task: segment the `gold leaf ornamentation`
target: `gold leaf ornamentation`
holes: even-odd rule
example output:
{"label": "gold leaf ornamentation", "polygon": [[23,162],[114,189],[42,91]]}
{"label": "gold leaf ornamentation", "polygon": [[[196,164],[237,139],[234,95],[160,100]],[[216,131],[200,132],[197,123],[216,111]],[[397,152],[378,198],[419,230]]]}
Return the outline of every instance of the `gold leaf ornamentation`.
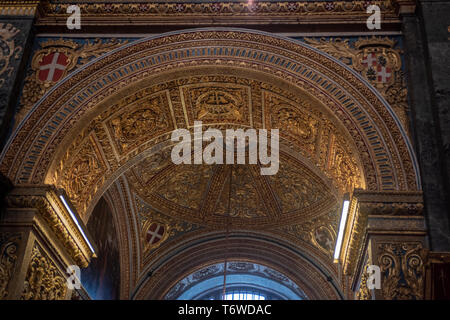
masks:
{"label": "gold leaf ornamentation", "polygon": [[65,278],[61,274],[51,259],[36,246],[33,247],[31,260],[28,269],[23,293],[21,299],[24,300],[62,300],[66,298],[67,286]]}
{"label": "gold leaf ornamentation", "polygon": [[378,261],[381,269],[382,279],[381,288],[384,299],[391,300],[422,300],[424,297],[424,282],[425,276],[424,253],[421,243],[378,243],[379,256]]}

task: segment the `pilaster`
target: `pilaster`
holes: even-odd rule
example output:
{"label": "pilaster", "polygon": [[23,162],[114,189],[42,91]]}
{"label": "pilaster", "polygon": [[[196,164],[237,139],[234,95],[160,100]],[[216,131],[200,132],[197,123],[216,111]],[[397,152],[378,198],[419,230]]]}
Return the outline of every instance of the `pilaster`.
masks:
{"label": "pilaster", "polygon": [[50,186],[42,186],[38,187],[25,187],[13,189],[6,197],[7,210],[0,222],[0,230],[2,271],[0,287],[0,299],[49,300],[71,299],[72,291],[68,284],[67,279],[70,275],[66,272],[68,266],[87,267],[91,259],[95,254],[90,247],[90,237],[75,211],[69,207],[75,219],[71,215],[59,196],[59,192]]}
{"label": "pilaster", "polygon": [[[428,249],[426,227],[423,213],[422,192],[371,192],[356,190],[352,197],[343,248],[341,255],[344,273],[351,278],[352,288],[355,299],[400,300],[424,300],[425,268]],[[370,265],[379,267],[380,273],[381,286],[377,289],[369,289],[367,283],[369,276],[368,269]]]}

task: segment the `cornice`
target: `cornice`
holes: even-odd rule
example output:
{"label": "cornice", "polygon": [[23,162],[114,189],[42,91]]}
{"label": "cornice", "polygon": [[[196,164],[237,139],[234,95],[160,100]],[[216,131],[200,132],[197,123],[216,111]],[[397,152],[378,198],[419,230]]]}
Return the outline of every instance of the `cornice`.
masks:
{"label": "cornice", "polygon": [[[137,26],[178,26],[249,25],[271,25],[290,24],[301,25],[313,23],[326,25],[356,23],[365,25],[368,15],[366,11],[369,2],[359,0],[355,1],[256,1],[252,2],[240,1],[194,1],[190,2],[182,1],[153,2],[131,1],[121,1],[105,3],[90,1],[79,1],[75,3],[81,8],[82,26],[132,25]],[[66,11],[67,7],[73,3],[47,0],[42,3],[42,12],[36,24],[44,26],[50,25],[57,26],[65,25],[68,15]],[[380,6],[384,23],[399,22],[395,5],[395,0],[377,0],[369,3]]]}
{"label": "cornice", "polygon": [[[6,203],[7,207],[12,208],[25,209],[23,208],[37,209],[37,213],[45,221],[67,251],[68,253],[80,267],[87,267],[91,258],[95,256],[90,250],[89,246],[60,199],[56,190],[53,186],[42,186],[40,187],[24,187],[13,189],[6,197]],[[82,224],[81,218],[77,223]]]}
{"label": "cornice", "polygon": [[27,16],[34,17],[39,4],[41,0],[17,0],[13,1],[9,0],[5,1],[6,0],[0,0],[0,16]]}

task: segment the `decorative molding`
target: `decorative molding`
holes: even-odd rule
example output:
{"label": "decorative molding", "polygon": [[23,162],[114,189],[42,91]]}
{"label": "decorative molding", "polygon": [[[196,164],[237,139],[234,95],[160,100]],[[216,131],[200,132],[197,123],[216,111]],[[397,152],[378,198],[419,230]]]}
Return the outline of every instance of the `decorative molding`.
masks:
{"label": "decorative molding", "polygon": [[[116,25],[121,23],[125,25],[129,24],[131,17],[133,25],[175,25],[188,24],[195,21],[196,26],[203,24],[234,24],[245,21],[246,24],[265,24],[284,23],[297,24],[301,21],[305,23],[314,21],[341,22],[350,19],[357,22],[365,22],[367,18],[366,7],[371,4],[377,4],[381,9],[385,23],[398,22],[393,0],[383,1],[379,0],[375,1],[304,1],[275,1],[253,2],[229,1],[191,3],[187,1],[175,1],[144,3],[135,1],[128,1],[104,3],[99,3],[84,1],[74,1],[80,7],[84,25],[95,25],[101,22]],[[67,18],[66,9],[69,3],[54,2],[50,0],[43,3],[43,9],[38,21],[39,25],[53,25],[61,24]]]}
{"label": "decorative molding", "polygon": [[42,1],[38,0],[2,0],[0,3],[0,16],[25,16],[34,17],[39,4]]}
{"label": "decorative molding", "polygon": [[[36,209],[38,214],[43,218],[53,232],[57,239],[61,241],[62,246],[66,249],[68,253],[80,267],[87,267],[93,255],[86,241],[62,203],[54,187],[50,186],[45,186],[41,187],[25,187],[13,189],[6,197],[6,201],[7,207],[21,209],[25,208]],[[82,220],[77,222],[82,225]]]}

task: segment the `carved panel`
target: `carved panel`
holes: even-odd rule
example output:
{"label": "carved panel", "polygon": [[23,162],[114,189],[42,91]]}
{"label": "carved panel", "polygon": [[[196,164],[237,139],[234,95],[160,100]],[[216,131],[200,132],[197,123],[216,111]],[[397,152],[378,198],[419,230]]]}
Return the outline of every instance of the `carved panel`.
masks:
{"label": "carved panel", "polygon": [[87,202],[97,190],[97,186],[103,182],[104,174],[108,168],[107,164],[103,158],[102,153],[99,148],[98,143],[94,135],[89,135],[79,147],[75,156],[71,161],[64,163],[64,167],[61,185],[65,189],[73,204],[81,215],[84,213],[87,207]]}
{"label": "carved panel", "polygon": [[258,166],[257,169],[251,167],[257,167],[254,165],[233,165],[231,181],[232,185],[230,191],[230,181],[228,173],[230,169],[226,170],[225,175],[227,177],[226,181],[222,181],[222,186],[216,207],[213,213],[226,217],[234,217],[249,218],[264,217],[269,215],[269,210],[266,209],[266,204],[264,198],[261,193],[261,186],[253,173],[260,168]]}
{"label": "carved panel", "polygon": [[370,289],[368,288],[367,283],[369,276],[368,272],[367,272],[369,264],[366,264],[363,269],[359,285],[359,289],[356,293],[356,300],[372,300],[372,294]]}
{"label": "carved panel", "polygon": [[9,294],[8,290],[8,286],[16,268],[17,252],[21,238],[21,234],[0,233],[0,300],[5,299]]}
{"label": "carved panel", "polygon": [[330,189],[317,177],[311,174],[307,168],[299,164],[294,162],[289,157],[281,155],[280,160],[280,168],[278,173],[269,177],[270,184],[274,190],[281,205],[281,210],[284,214],[288,214],[300,210],[310,207],[327,199],[329,196]]}
{"label": "carved panel", "polygon": [[270,128],[279,128],[281,136],[286,135],[294,138],[296,142],[303,146],[313,157],[316,150],[320,123],[318,116],[313,114],[311,104],[303,100],[300,104],[296,105],[286,99],[268,92],[264,90],[264,103],[270,115]]}
{"label": "carved panel", "polygon": [[285,227],[281,230],[301,240],[311,243],[325,253],[331,259],[333,256],[335,244],[336,241],[339,216],[337,207],[328,210],[328,212],[316,218],[314,218],[299,224],[293,224]]}
{"label": "carved panel", "polygon": [[66,281],[53,262],[36,244],[32,250],[32,255],[25,281],[24,288],[21,299],[24,300],[61,300],[65,299],[67,290],[67,285]]}
{"label": "carved panel", "polygon": [[199,209],[206,189],[208,180],[211,178],[212,172],[212,166],[184,165],[184,164],[175,167],[171,173],[164,176],[153,184],[153,190],[161,197],[168,201],[174,202],[181,206],[193,209]]}
{"label": "carved panel", "polygon": [[250,126],[251,122],[250,92],[248,87],[223,83],[221,84],[206,84],[194,86],[181,87],[180,89],[184,98],[185,109],[188,125],[192,126],[195,120],[201,121],[205,124],[212,123],[229,123],[244,124]]}
{"label": "carved panel", "polygon": [[291,101],[271,92],[264,91],[264,103],[266,122],[267,127],[280,129],[280,136],[296,142],[304,156],[311,159],[323,169],[328,176],[336,180],[337,184],[341,187],[343,192],[350,192],[355,188],[362,187],[361,182],[361,174],[356,157],[351,147],[333,121],[328,119],[326,115],[316,109],[315,105],[306,98],[301,99],[293,98],[301,101]]}
{"label": "carved panel", "polygon": [[425,258],[425,253],[421,242],[409,242],[405,243],[377,243],[378,257],[378,263],[381,269],[381,288],[384,299],[391,300],[421,300],[424,298]]}
{"label": "carved panel", "polygon": [[147,97],[140,99],[128,106],[123,105],[125,108],[106,121],[106,126],[110,135],[112,144],[113,142],[119,155],[125,154],[132,150],[144,142],[155,136],[159,135],[174,128],[170,118],[170,113],[168,109],[168,101],[165,92],[156,95]]}

